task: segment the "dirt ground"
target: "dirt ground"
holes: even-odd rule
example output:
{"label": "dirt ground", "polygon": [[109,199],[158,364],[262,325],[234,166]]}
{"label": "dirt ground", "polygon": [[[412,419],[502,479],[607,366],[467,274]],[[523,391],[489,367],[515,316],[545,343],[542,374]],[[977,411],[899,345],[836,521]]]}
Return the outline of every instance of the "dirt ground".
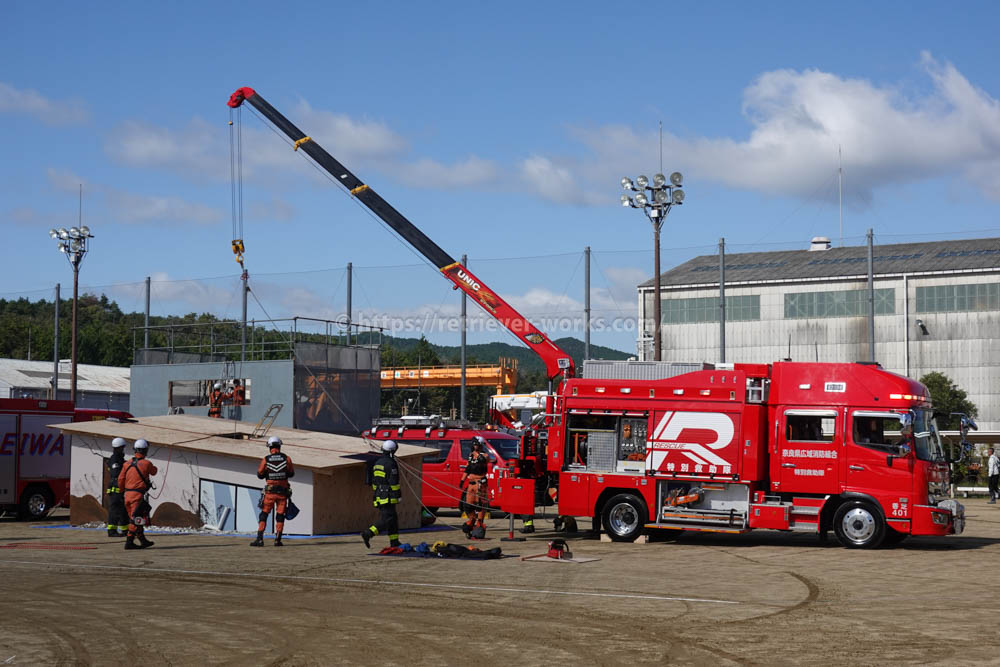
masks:
{"label": "dirt ground", "polygon": [[[601,559],[585,564],[527,562],[514,558],[483,562],[372,556],[357,537],[286,540],[285,548],[250,549],[248,538],[193,535],[158,535],[152,549],[124,552],[122,539],[108,539],[102,531],[59,528],[66,516],[35,525],[0,519],[0,665],[53,664],[398,664],[402,665],[583,664],[968,664],[1000,662],[995,596],[1000,572],[1000,506],[967,499],[968,526],[962,537],[909,539],[897,548],[868,551],[848,550],[811,536],[762,531],[739,536],[696,534],[645,544],[610,544],[583,535],[569,539],[574,555]],[[536,520],[541,531],[522,543],[500,542],[508,523],[497,518],[482,548],[501,546],[507,554],[527,555],[543,552],[552,536],[550,521]],[[459,531],[404,534],[402,540],[467,542]]]}

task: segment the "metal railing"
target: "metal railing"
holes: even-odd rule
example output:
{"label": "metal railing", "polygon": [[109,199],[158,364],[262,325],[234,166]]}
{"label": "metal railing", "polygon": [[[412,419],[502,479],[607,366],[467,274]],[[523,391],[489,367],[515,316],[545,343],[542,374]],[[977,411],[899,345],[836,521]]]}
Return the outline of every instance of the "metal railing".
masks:
{"label": "metal railing", "polygon": [[[133,360],[138,365],[145,364],[276,360],[294,358],[296,343],[324,344],[330,346],[377,347],[381,346],[384,328],[364,325],[340,320],[330,320],[296,316],[291,318],[256,320],[247,320],[246,345],[242,338],[243,325],[242,321],[181,322],[159,325],[133,327]],[[145,346],[147,331],[149,344]]]}

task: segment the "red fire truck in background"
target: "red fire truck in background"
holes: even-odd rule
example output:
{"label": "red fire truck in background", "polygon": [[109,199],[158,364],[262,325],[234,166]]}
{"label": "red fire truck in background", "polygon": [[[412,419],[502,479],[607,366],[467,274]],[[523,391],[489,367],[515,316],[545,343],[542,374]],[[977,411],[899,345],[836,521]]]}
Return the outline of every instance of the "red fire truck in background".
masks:
{"label": "red fire truck in background", "polygon": [[481,428],[467,421],[442,419],[436,416],[405,416],[401,418],[380,418],[364,435],[373,440],[381,441],[392,439],[401,444],[411,444],[436,449],[435,453],[425,456],[422,462],[422,479],[421,502],[429,511],[434,512],[441,508],[458,509],[463,493],[459,486],[476,437],[482,437],[486,442],[485,452],[490,461],[487,477],[490,503],[495,506],[497,494],[497,471],[505,471],[518,457],[519,439],[506,433]]}
{"label": "red fire truck in background", "polygon": [[118,419],[131,418],[130,414],[122,411],[74,408],[72,402],[60,400],[16,399],[0,399],[0,510],[6,511],[15,510],[21,519],[36,519],[44,517],[54,506],[68,504],[70,485],[70,438],[49,425],[74,421],[78,422],[113,418]]}
{"label": "red fire truck in background", "polygon": [[763,528],[824,534],[832,528],[846,547],[874,547],[910,536],[959,534],[964,528],[964,507],[944,495],[948,486],[948,464],[933,418],[928,392],[922,384],[870,364],[816,363],[733,364],[657,380],[577,379],[572,357],[430,239],[372,189],[250,88],[239,88],[229,99],[230,108],[248,103],[361,202],[439,269],[445,278],[468,295],[543,360],[550,383],[543,415],[523,434],[520,455],[497,485],[501,510],[533,515],[540,488],[556,489],[560,515],[594,517],[615,541],[634,540],[647,529],[741,532]]}

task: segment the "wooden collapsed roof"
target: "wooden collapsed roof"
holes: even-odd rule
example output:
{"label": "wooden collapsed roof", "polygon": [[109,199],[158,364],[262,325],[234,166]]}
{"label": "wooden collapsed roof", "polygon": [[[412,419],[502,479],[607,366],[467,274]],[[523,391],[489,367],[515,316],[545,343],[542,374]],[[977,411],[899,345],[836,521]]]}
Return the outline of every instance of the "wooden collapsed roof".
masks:
{"label": "wooden collapsed roof", "polygon": [[[155,455],[156,449],[164,447],[238,458],[258,460],[267,454],[266,442],[269,437],[278,436],[283,440],[282,452],[290,456],[296,466],[320,472],[330,472],[335,468],[363,464],[369,455],[378,452],[378,444],[356,437],[273,426],[263,438],[246,439],[256,426],[252,423],[180,414],[175,415],[144,417],[124,422],[106,420],[57,424],[52,426],[70,434],[108,439],[120,436],[128,441],[127,453],[131,454],[131,443],[141,438],[149,443],[151,453]],[[425,447],[399,444],[398,457],[420,456],[436,451]],[[233,438],[233,434],[244,434],[245,437]]]}

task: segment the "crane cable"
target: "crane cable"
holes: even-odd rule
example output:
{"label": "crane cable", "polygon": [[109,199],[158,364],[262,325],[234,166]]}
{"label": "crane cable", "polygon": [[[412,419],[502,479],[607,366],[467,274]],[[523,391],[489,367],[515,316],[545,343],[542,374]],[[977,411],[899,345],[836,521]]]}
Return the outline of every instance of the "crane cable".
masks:
{"label": "crane cable", "polygon": [[247,273],[244,263],[243,253],[246,251],[243,239],[243,186],[242,153],[242,108],[237,109],[235,130],[234,131],[233,109],[229,108],[229,117],[230,161],[231,193],[232,249],[237,261],[243,270],[242,280],[247,280]]}

